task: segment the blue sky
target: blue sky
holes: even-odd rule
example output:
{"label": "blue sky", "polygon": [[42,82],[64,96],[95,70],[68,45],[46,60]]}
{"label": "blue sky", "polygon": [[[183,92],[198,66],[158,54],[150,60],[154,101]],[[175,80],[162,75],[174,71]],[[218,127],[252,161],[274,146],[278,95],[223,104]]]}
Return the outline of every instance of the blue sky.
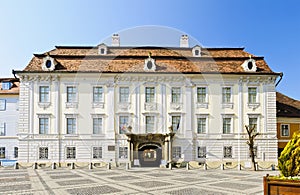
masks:
{"label": "blue sky", "polygon": [[[284,72],[284,78],[276,89],[293,98],[300,100],[300,92],[298,84],[300,83],[300,50],[298,45],[300,41],[300,1],[293,0],[281,1],[267,0],[263,1],[255,0],[248,1],[234,0],[210,0],[204,1],[200,0],[190,1],[153,0],[149,1],[135,0],[116,0],[112,1],[96,0],[80,0],[22,1],[13,0],[7,1],[2,0],[0,6],[0,68],[0,77],[12,77],[11,69],[22,70],[32,57],[33,53],[41,53],[53,49],[55,45],[97,45],[114,33],[145,25],[152,25],[165,26],[188,34],[204,46],[209,47],[245,47],[245,50],[255,55],[263,56],[274,72]],[[133,41],[141,41],[134,38]],[[175,45],[179,43],[175,41]],[[148,44],[143,42],[140,44]]]}

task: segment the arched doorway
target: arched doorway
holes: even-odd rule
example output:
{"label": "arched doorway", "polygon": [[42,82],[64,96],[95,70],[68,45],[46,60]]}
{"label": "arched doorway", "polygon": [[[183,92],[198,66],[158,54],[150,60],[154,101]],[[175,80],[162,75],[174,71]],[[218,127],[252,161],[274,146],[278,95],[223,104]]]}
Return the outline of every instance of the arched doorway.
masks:
{"label": "arched doorway", "polygon": [[162,156],[162,152],[161,145],[156,143],[145,143],[140,146],[138,150],[138,154],[141,167],[159,167],[161,163]]}

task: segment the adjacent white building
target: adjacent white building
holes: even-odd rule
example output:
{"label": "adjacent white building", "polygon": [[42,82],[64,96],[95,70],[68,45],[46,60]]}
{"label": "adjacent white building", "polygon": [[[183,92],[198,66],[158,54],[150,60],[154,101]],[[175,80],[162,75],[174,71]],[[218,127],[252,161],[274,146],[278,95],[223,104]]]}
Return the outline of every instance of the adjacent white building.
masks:
{"label": "adjacent white building", "polygon": [[277,163],[276,112],[276,101],[275,84],[279,74],[272,71],[266,63],[263,57],[258,57],[248,53],[242,48],[204,48],[200,46],[189,47],[187,35],[181,37],[180,47],[121,47],[118,35],[113,35],[113,46],[101,44],[96,47],[70,46],[58,46],[53,50],[43,54],[36,54],[23,71],[15,71],[20,78],[20,85],[19,156],[19,163],[59,163],[63,166],[69,163],[103,162],[129,162],[133,166],[159,166],[171,161],[193,161],[219,163],[243,163],[250,160],[248,149],[245,125],[255,125],[257,131],[261,134],[256,141],[256,154],[258,161]]}
{"label": "adjacent white building", "polygon": [[8,161],[12,161],[17,160],[18,154],[18,138],[17,134],[19,111],[19,80],[12,78],[1,78],[0,81],[0,160],[2,165],[7,165]]}

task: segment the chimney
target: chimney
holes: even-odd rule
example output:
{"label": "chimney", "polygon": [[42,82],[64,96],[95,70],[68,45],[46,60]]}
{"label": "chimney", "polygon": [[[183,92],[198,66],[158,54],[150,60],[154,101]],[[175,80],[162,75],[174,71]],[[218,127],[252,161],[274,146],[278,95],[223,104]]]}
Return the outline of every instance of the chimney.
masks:
{"label": "chimney", "polygon": [[188,35],[182,35],[180,39],[180,47],[187,48],[189,47],[189,42]]}
{"label": "chimney", "polygon": [[119,47],[120,45],[120,38],[118,34],[113,34],[112,37],[112,41],[111,45],[114,46]]}

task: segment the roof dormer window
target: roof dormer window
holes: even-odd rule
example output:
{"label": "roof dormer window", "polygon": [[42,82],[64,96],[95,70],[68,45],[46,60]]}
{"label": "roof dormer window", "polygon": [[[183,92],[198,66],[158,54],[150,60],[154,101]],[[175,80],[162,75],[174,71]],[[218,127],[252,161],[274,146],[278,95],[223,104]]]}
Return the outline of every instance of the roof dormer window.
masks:
{"label": "roof dormer window", "polygon": [[245,71],[250,72],[256,72],[257,70],[257,68],[255,60],[250,57],[251,58],[247,60],[241,65]]}
{"label": "roof dormer window", "polygon": [[107,46],[103,43],[99,45],[98,48],[98,54],[102,55],[106,55],[107,53]]}
{"label": "roof dormer window", "polygon": [[1,86],[2,90],[10,90],[12,86],[12,83],[10,82],[2,82],[2,88]]}
{"label": "roof dormer window", "polygon": [[149,52],[149,56],[146,60],[145,58],[144,70],[147,71],[155,71],[156,69],[155,61],[151,56],[151,52]]}
{"label": "roof dormer window", "polygon": [[197,45],[193,47],[192,51],[193,57],[201,57],[201,47]]}
{"label": "roof dormer window", "polygon": [[43,60],[42,66],[42,70],[47,71],[52,71],[54,70],[57,63],[55,59],[49,56],[46,56]]}

